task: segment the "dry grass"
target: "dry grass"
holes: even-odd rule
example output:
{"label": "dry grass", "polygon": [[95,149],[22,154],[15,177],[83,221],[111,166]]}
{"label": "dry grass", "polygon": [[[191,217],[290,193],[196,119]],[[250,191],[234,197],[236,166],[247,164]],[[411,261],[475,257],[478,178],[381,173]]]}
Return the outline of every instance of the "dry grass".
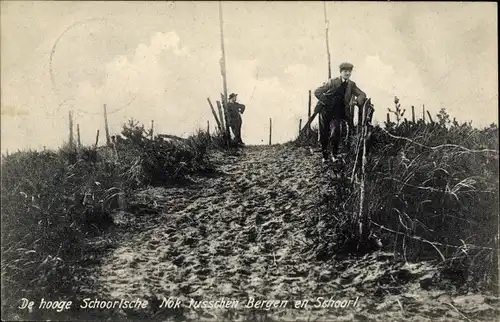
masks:
{"label": "dry grass", "polygon": [[[468,291],[483,287],[495,289],[497,271],[496,267],[498,204],[498,127],[494,125],[481,129],[473,128],[470,123],[451,122],[444,109],[438,116],[439,122],[430,124],[406,122],[385,124],[385,128],[373,126],[369,146],[366,179],[366,210],[370,213],[372,241],[381,240],[384,248],[393,251],[407,261],[439,260],[443,268],[441,278],[455,281],[453,288]],[[339,177],[331,181],[331,193],[325,195],[319,217],[311,220],[309,237],[317,243],[315,253],[318,258],[328,258],[342,251],[352,252],[357,242],[351,222],[359,208],[359,187],[348,180],[351,175],[354,156],[354,145],[348,148],[347,164]],[[367,245],[370,251],[377,248]]]}
{"label": "dry grass", "polygon": [[111,212],[125,206],[126,195],[137,187],[183,180],[191,173],[211,170],[211,163],[207,156],[207,149],[223,147],[220,136],[211,136],[201,131],[185,140],[150,140],[143,127],[132,121],[124,127],[119,140],[112,147],[84,148],[78,152],[65,145],[57,151],[21,151],[2,157],[1,209],[2,215],[2,308],[14,308],[21,297],[49,297],[56,294],[69,294],[75,284],[72,277],[79,261],[84,261],[88,238],[101,235],[112,225]]}

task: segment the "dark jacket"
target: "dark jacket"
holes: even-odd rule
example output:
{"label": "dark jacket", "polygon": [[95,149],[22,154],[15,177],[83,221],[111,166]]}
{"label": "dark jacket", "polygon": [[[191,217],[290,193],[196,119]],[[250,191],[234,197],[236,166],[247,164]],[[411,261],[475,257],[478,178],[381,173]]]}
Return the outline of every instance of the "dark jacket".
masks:
{"label": "dark jacket", "polygon": [[242,114],[243,114],[245,110],[245,105],[236,102],[234,103],[228,102],[227,108],[228,110],[228,114],[230,118],[239,118],[241,113]]}
{"label": "dark jacket", "polygon": [[[330,79],[321,86],[315,90],[314,94],[320,103],[317,105],[325,104],[323,105],[331,106],[333,102],[332,103],[333,94],[338,90],[342,83],[341,79],[342,78],[339,77]],[[357,86],[355,82],[348,80],[347,86],[345,91],[344,100],[345,105],[346,109],[346,115],[350,114],[349,107],[350,103],[353,96],[356,97],[356,103],[358,106],[362,106],[366,98],[366,94],[361,90]]]}

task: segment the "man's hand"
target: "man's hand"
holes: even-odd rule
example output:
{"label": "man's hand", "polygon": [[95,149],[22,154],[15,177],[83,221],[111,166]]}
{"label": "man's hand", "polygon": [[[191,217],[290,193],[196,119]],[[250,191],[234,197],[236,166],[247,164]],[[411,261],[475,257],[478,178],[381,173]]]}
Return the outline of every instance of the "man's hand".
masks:
{"label": "man's hand", "polygon": [[317,113],[321,112],[321,111],[325,106],[325,104],[323,102],[319,101],[318,102],[315,107],[314,112]]}

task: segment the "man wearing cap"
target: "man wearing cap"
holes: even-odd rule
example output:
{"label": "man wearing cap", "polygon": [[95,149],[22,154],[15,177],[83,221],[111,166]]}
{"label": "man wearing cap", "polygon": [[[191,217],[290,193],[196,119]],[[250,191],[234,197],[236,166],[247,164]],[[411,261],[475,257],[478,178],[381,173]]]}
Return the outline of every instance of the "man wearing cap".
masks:
{"label": "man wearing cap", "polygon": [[235,138],[236,143],[240,145],[244,145],[241,136],[241,131],[242,121],[241,114],[243,114],[245,110],[245,105],[236,102],[237,98],[237,94],[233,93],[229,95],[228,106],[227,105],[229,123]]}
{"label": "man wearing cap", "polygon": [[353,118],[350,114],[350,109],[349,104],[354,96],[356,99],[356,104],[361,107],[366,99],[366,94],[357,87],[356,83],[349,79],[352,73],[353,65],[349,63],[343,63],[339,65],[340,76],[335,78],[330,79],[321,86],[315,90],[314,94],[318,100],[315,110],[319,115],[319,128],[320,140],[324,163],[328,161],[330,152],[328,150],[330,131],[329,124],[333,121],[332,150],[332,155],[331,159],[335,162],[341,137],[341,126],[343,121],[347,121],[350,128],[353,128]]}

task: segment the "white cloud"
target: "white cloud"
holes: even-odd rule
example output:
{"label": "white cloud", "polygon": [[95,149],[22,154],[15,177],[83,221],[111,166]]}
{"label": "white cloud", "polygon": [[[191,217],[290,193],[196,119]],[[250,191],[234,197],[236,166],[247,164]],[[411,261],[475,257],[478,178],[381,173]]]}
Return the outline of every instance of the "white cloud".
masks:
{"label": "white cloud", "polygon": [[[108,3],[87,5],[74,3],[68,4],[43,4],[45,15],[39,15],[40,8],[26,5],[18,6],[1,21],[8,47],[2,49],[2,103],[29,110],[29,115],[2,122],[2,130],[17,135],[7,140],[11,146],[41,145],[58,146],[67,136],[67,110],[73,106],[86,143],[94,142],[96,129],[103,129],[102,104],[106,103],[110,112],[111,131],[118,131],[124,121],[132,117],[146,124],[154,118],[157,131],[178,134],[189,133],[213,118],[205,98],[218,99],[223,86],[219,67],[220,49],[216,6],[209,4],[167,6],[163,3],[125,6]],[[353,78],[376,104],[376,119],[383,120],[388,107],[392,106],[393,96],[398,94],[404,107],[425,105],[434,113],[444,106],[458,119],[486,124],[497,119],[498,85],[497,66],[496,15],[483,4],[443,4],[430,6],[397,4],[384,6],[347,4],[328,6],[330,14],[330,43],[333,76],[338,74],[337,64],[347,59],[355,65]],[[321,4],[303,4],[299,6],[284,4],[241,4],[225,6],[225,23],[229,92],[237,92],[241,101],[248,106],[244,119],[244,139],[250,143],[267,142],[269,116],[274,120],[274,142],[287,141],[296,135],[299,117],[305,119],[307,111],[307,92],[319,86],[326,79],[326,58],[324,44],[324,27]],[[59,43],[52,63],[57,93],[53,93],[50,75],[47,70],[48,58],[54,42],[65,29],[76,21],[86,21],[66,33]],[[266,22],[256,22],[252,12],[259,12]],[[300,12],[300,15],[283,15],[283,9]],[[59,108],[60,103],[69,97],[75,98]],[[51,12],[57,12],[60,18],[55,19]],[[93,20],[88,17],[106,17]],[[359,28],[350,28],[354,22]]]}

